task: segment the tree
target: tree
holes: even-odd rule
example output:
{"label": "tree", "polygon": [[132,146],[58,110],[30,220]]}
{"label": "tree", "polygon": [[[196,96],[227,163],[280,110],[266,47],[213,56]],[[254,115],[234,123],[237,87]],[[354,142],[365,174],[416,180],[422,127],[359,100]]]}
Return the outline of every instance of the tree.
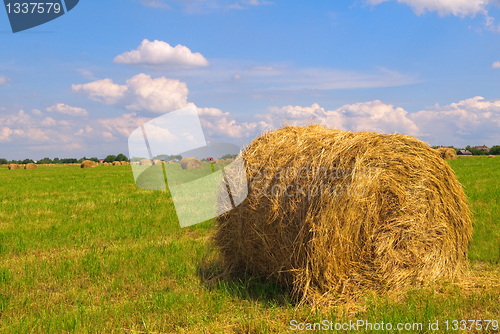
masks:
{"label": "tree", "polygon": [[223,156],[222,155],[221,159],[234,159],[238,156],[235,154],[227,154]]}
{"label": "tree", "polygon": [[110,163],[114,161],[116,161],[116,156],[114,155],[108,155],[103,161],[103,162],[107,162]]}
{"label": "tree", "polygon": [[58,159],[57,157],[53,159],[53,163],[56,164],[57,164],[61,163],[59,157]]}
{"label": "tree", "polygon": [[128,162],[129,161],[127,157],[123,154],[121,153],[117,155],[115,159],[115,161],[124,161]]}
{"label": "tree", "polygon": [[0,158],[0,165],[3,165],[8,163],[8,161],[6,159],[2,158]]}
{"label": "tree", "polygon": [[97,157],[93,157],[89,159],[87,159],[91,161],[98,162],[99,164],[100,161]]}
{"label": "tree", "polygon": [[31,159],[25,159],[20,163],[23,164],[33,163],[35,162]]}
{"label": "tree", "polygon": [[489,154],[494,155],[500,155],[500,145],[495,145],[491,147]]}
{"label": "tree", "polygon": [[46,157],[42,159],[37,161],[37,164],[48,164],[52,163],[52,160],[50,158]]}

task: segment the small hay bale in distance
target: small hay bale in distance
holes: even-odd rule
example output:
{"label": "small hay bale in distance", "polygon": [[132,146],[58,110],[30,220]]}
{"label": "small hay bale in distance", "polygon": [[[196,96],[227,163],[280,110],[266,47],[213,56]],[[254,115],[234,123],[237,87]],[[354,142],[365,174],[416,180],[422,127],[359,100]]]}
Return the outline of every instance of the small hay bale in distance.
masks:
{"label": "small hay bale in distance", "polygon": [[146,165],[148,166],[153,165],[152,161],[149,159],[143,159],[140,161],[140,165]]}
{"label": "small hay bale in distance", "polygon": [[457,154],[455,150],[456,149],[444,147],[439,147],[441,148],[437,148],[436,150],[440,156],[444,159],[447,159],[452,160],[457,159]]}
{"label": "small hay bale in distance", "polygon": [[26,171],[27,170],[32,170],[37,169],[37,166],[33,163],[29,163],[24,167]]}
{"label": "small hay bale in distance", "polygon": [[88,160],[86,160],[81,163],[81,168],[94,168],[98,166],[98,163],[94,161]]}
{"label": "small hay bale in distance", "polygon": [[17,164],[10,164],[8,167],[9,170],[18,170],[22,168]]}
{"label": "small hay bale in distance", "polygon": [[235,159],[229,158],[230,159],[225,159],[225,163],[229,164],[230,163],[234,162]]}
{"label": "small hay bale in distance", "polygon": [[161,160],[154,160],[153,163],[155,165],[161,165],[162,164]]}
{"label": "small hay bale in distance", "polygon": [[[248,189],[248,196],[238,207],[217,218],[217,226],[213,240],[220,253],[221,264],[227,277],[244,273],[265,277],[273,277],[287,288],[295,299],[317,305],[334,305],[364,295],[365,291],[403,293],[408,287],[421,285],[443,277],[461,277],[468,269],[468,244],[472,237],[472,225],[465,195],[451,168],[433,149],[413,137],[396,134],[385,135],[365,132],[356,133],[327,129],[318,124],[304,127],[287,127],[267,133],[252,141],[242,154],[245,164]],[[220,199],[220,206],[232,205],[225,202],[227,196]]]}
{"label": "small hay bale in distance", "polygon": [[191,157],[186,157],[188,158],[184,158],[180,161],[180,165],[182,169],[203,169],[203,165],[201,161],[197,158]]}
{"label": "small hay bale in distance", "polygon": [[113,161],[112,165],[115,166],[121,166],[121,162],[119,161]]}
{"label": "small hay bale in distance", "polygon": [[121,165],[130,165],[130,163],[126,161],[121,161]]}
{"label": "small hay bale in distance", "polygon": [[494,155],[488,155],[488,158],[494,158],[496,156]]}

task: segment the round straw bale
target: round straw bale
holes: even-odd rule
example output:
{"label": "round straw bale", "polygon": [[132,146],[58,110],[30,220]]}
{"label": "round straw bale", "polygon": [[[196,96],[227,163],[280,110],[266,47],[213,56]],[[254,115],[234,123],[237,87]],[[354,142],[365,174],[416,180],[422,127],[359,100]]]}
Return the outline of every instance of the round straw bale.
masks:
{"label": "round straw bale", "polygon": [[453,160],[457,158],[457,154],[455,150],[456,149],[451,148],[441,147],[437,149],[436,150],[440,156],[444,159],[448,159]]}
{"label": "round straw bale", "polygon": [[214,159],[214,164],[222,164],[226,162],[222,159]]}
{"label": "round straw bale", "polygon": [[496,156],[494,155],[488,155],[488,158],[494,158]]}
{"label": "round straw bale", "polygon": [[198,159],[193,157],[186,157],[188,158],[184,158],[180,161],[180,165],[182,169],[203,169],[203,165],[201,161],[201,160]]}
{"label": "round straw bale", "polygon": [[121,165],[129,165],[130,163],[126,161],[121,161]]}
{"label": "round straw bale", "polygon": [[155,165],[161,165],[161,160],[154,160],[153,163]]}
{"label": "round straw bale", "polygon": [[15,164],[11,164],[8,166],[9,170],[18,170],[22,168],[18,165],[16,164]]}
{"label": "round straw bale", "polygon": [[37,166],[33,163],[28,163],[25,167],[26,171],[27,170],[37,169]]}
{"label": "round straw bale", "polygon": [[119,161],[113,161],[112,164],[114,166],[120,166],[121,164],[121,162]]}
{"label": "round straw bale", "polygon": [[88,160],[86,160],[81,163],[81,168],[93,168],[98,166],[98,163],[94,161]]}
{"label": "round straw bale", "polygon": [[143,159],[140,161],[140,165],[151,165],[153,164],[151,160],[149,159]]}
{"label": "round straw bale", "polygon": [[227,163],[230,163],[234,162],[234,159],[230,158],[229,159],[225,159],[226,164]]}
{"label": "round straw bale", "polygon": [[[318,124],[302,127],[288,127],[264,134],[252,142],[242,154],[246,170],[246,180],[233,179],[232,184],[247,184],[248,196],[239,206],[218,217],[214,242],[219,251],[221,264],[228,276],[244,273],[274,278],[286,287],[297,300],[314,304],[329,305],[347,301],[360,295],[365,291],[402,293],[409,287],[432,282],[441,277],[459,277],[468,270],[468,245],[472,235],[472,225],[465,195],[451,168],[435,151],[419,140],[406,135],[359,132],[355,133],[326,129]],[[218,203],[223,207],[232,207],[225,196],[221,196]]]}

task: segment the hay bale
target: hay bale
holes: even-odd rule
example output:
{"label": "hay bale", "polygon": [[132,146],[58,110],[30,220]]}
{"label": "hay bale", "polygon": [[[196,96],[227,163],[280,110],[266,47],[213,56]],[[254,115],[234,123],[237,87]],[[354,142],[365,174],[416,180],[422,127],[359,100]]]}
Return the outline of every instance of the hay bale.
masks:
{"label": "hay bale", "polygon": [[230,164],[230,163],[234,162],[235,159],[229,158],[230,159],[225,159],[225,163]]}
{"label": "hay bale", "polygon": [[226,162],[222,159],[214,159],[214,164],[222,164]]}
{"label": "hay bale", "polygon": [[86,160],[81,163],[81,168],[93,168],[98,166],[98,163],[94,161],[88,160]]}
{"label": "hay bale", "polygon": [[191,157],[186,157],[188,158],[184,158],[180,161],[180,165],[182,169],[203,169],[203,165],[201,161],[199,159]]}
{"label": "hay bale", "polygon": [[147,165],[149,166],[153,164],[151,160],[149,159],[143,159],[140,161],[140,165]]}
{"label": "hay bale", "polygon": [[119,161],[113,161],[112,164],[114,166],[121,166],[121,162]]}
{"label": "hay bale", "polygon": [[457,159],[457,154],[455,150],[456,149],[451,148],[441,147],[437,149],[436,150],[440,156],[444,159],[448,159],[452,160]]}
{"label": "hay bale", "polygon": [[37,166],[33,163],[28,163],[24,168],[27,170],[32,170],[37,169]]}
{"label": "hay bale", "polygon": [[22,168],[18,165],[16,164],[10,164],[8,167],[9,170],[18,170]]}
{"label": "hay bale", "polygon": [[494,155],[488,155],[488,158],[494,158],[496,156]]}
{"label": "hay bale", "polygon": [[161,165],[161,160],[154,160],[153,163],[155,165]]}
{"label": "hay bale", "polygon": [[130,165],[130,163],[126,161],[121,161],[121,165]]}
{"label": "hay bale", "polygon": [[[386,135],[364,132],[353,133],[327,129],[318,125],[302,127],[287,127],[267,133],[256,139],[246,148],[242,156],[246,167],[246,180],[233,180],[235,185],[241,182],[248,185],[248,196],[238,207],[217,218],[217,227],[213,240],[220,253],[221,264],[227,276],[244,273],[274,278],[289,289],[295,299],[314,304],[331,305],[361,296],[366,291],[403,293],[408,287],[432,282],[441,277],[461,277],[468,269],[468,244],[472,236],[472,225],[465,195],[450,166],[432,149],[422,142],[410,136],[392,134]],[[232,205],[222,195],[219,204],[224,207]]]}

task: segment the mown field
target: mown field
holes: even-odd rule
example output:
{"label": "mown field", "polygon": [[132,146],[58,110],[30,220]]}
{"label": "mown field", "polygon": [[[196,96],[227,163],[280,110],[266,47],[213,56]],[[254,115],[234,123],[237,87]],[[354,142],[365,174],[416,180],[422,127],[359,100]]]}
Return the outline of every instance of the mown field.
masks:
{"label": "mown field", "polygon": [[[390,300],[382,296],[367,296],[361,305],[323,311],[293,304],[284,290],[274,283],[250,278],[208,284],[205,278],[218,269],[211,266],[210,236],[214,227],[210,221],[184,229],[180,228],[169,193],[143,190],[135,186],[130,166],[101,166],[91,169],[81,169],[73,166],[41,167],[36,170],[0,170],[0,333],[291,333],[290,321],[314,323],[326,319],[334,323],[362,320],[374,323],[424,323],[424,333],[429,323],[439,321],[440,332],[465,332],[451,329],[453,320],[500,320],[500,158],[461,158],[449,162],[464,187],[474,214],[474,239],[469,249],[473,274],[467,282],[438,282],[428,288],[415,290],[397,300]],[[479,332],[496,332],[491,325]],[[447,319],[451,327],[446,331],[444,323]]]}

